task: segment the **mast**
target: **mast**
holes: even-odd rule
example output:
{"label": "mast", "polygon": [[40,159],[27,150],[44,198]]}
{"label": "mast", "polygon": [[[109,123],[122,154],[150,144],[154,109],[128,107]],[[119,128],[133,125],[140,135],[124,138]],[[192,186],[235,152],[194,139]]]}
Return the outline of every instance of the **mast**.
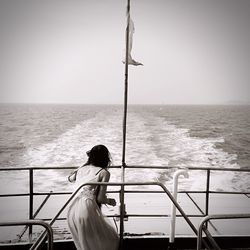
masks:
{"label": "mast", "polygon": [[[128,68],[129,48],[129,33],[130,13],[130,0],[127,0],[127,17],[126,38],[126,45],[125,66],[125,71],[124,92],[124,104],[123,125],[123,137],[122,152],[122,156],[121,177],[121,182],[125,182],[125,178],[126,158],[126,134],[127,118],[127,114],[128,94]],[[124,221],[125,212],[124,195],[124,186],[122,186],[120,192],[120,249],[124,248],[123,247],[123,243]]]}
{"label": "mast", "polygon": [[130,14],[130,0],[127,0],[127,19],[126,38],[126,45],[125,64],[125,72],[124,91],[124,107],[123,126],[123,138],[122,157],[122,166],[125,166],[126,164],[125,155],[126,157],[126,134],[127,116],[127,112],[128,94],[128,66],[129,48],[129,32]]}

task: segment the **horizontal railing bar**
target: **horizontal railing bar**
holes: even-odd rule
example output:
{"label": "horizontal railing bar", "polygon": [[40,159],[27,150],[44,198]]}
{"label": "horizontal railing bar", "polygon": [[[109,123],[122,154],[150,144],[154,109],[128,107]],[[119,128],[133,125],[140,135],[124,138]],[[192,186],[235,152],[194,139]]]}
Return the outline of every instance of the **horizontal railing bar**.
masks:
{"label": "horizontal railing bar", "polygon": [[209,191],[210,194],[239,194],[246,195],[250,194],[250,192],[235,192],[231,191],[233,192],[227,191]]}
{"label": "horizontal railing bar", "polygon": [[126,165],[126,168],[136,168],[141,169],[139,168],[150,169],[178,169],[195,170],[201,170],[208,171],[206,170],[217,171],[235,171],[246,172],[250,172],[250,169],[242,168],[225,168],[207,167],[190,167],[184,168],[180,167],[166,166],[152,166],[140,165],[142,166],[136,165]]}
{"label": "horizontal railing bar", "polygon": [[[52,166],[50,167],[16,167],[4,168],[0,168],[0,171],[16,171],[21,170],[26,171],[31,169],[34,170],[63,170],[76,169],[80,167],[78,166],[61,166],[55,167],[57,166]],[[121,168],[121,166],[110,166],[109,169],[114,168]]]}
{"label": "horizontal railing bar", "polygon": [[37,192],[35,193],[34,191],[33,195],[41,196],[50,194],[53,195],[69,195],[73,193],[71,192],[55,192],[51,193],[47,192]]}
{"label": "horizontal railing bar", "polygon": [[[171,215],[167,214],[126,214],[126,217],[171,217]],[[186,216],[191,218],[193,217],[197,218],[195,217],[203,217],[206,215],[192,215],[186,214]],[[180,214],[177,214],[176,217],[182,218],[184,217]],[[110,216],[107,217],[119,217],[119,215],[117,216],[110,215]]]}
{"label": "horizontal railing bar", "polygon": [[[168,215],[164,214],[126,214],[126,217],[148,217],[146,216],[151,217],[169,217],[172,215],[166,214]],[[190,214],[186,214],[186,216],[191,218],[193,217],[197,218],[195,217],[204,217],[205,215],[200,214],[194,215]],[[182,218],[184,217],[180,214],[177,214],[176,217],[178,217]],[[111,216],[109,217],[113,217],[115,216]]]}
{"label": "horizontal railing bar", "polygon": [[[170,215],[168,214],[126,214],[126,217],[170,217]],[[187,217],[194,218],[202,218],[206,216],[206,215],[199,214],[195,215],[191,214],[186,214]],[[120,218],[120,215],[116,214],[112,215],[105,215],[105,217],[116,218]],[[38,217],[37,219],[47,221],[49,221],[53,218],[42,218]],[[60,217],[55,220],[59,220],[62,221],[68,219],[65,217]],[[184,217],[180,214],[177,214],[176,217],[182,218]]]}
{"label": "horizontal railing bar", "polygon": [[[45,221],[49,221],[52,219],[50,218],[44,218],[38,217],[35,219],[37,219]],[[68,219],[65,217],[60,217],[56,219],[62,221]],[[114,216],[113,215],[113,217],[114,217]]]}
{"label": "horizontal railing bar", "polygon": [[[250,169],[244,168],[226,168],[206,167],[192,167],[182,168],[174,166],[164,166],[136,165],[126,165],[127,170],[128,169],[130,168],[145,169],[163,169],[161,170],[168,169],[178,169],[197,170],[201,170],[208,171],[206,170],[217,171],[231,171],[246,172],[250,172]],[[27,170],[31,169],[35,170],[54,169],[52,170],[60,169],[64,170],[63,169],[67,170],[68,169],[76,169],[80,166],[62,166],[54,167],[56,166],[53,166],[49,167],[16,167],[4,168],[0,168],[0,171],[6,171]],[[121,168],[121,166],[115,165],[116,166],[111,166],[109,167],[110,169],[115,168]]]}
{"label": "horizontal railing bar", "polygon": [[179,167],[169,166],[153,166],[147,165],[149,166],[145,165],[126,165],[125,169],[163,169],[161,170],[168,169],[180,169]]}
{"label": "horizontal railing bar", "polygon": [[31,194],[27,193],[22,193],[20,194],[2,194],[1,193],[0,198],[3,197],[15,197],[28,196]]}
{"label": "horizontal railing bar", "polygon": [[46,170],[53,169],[53,170],[60,169],[77,169],[78,167],[73,166],[71,167],[16,167],[4,168],[0,168],[0,171],[16,171],[21,170],[26,171],[31,169],[36,170],[41,170],[48,169]]}
{"label": "horizontal railing bar", "polygon": [[[209,193],[214,194],[235,194],[250,195],[250,192],[245,192],[229,191],[209,191]],[[127,190],[125,189],[124,193],[164,193],[164,191],[147,190]],[[195,191],[189,190],[191,191],[178,191],[178,193],[187,194],[185,193],[192,194],[205,194],[208,192],[204,191]],[[108,191],[109,193],[113,193],[117,191]]]}
{"label": "horizontal railing bar", "polygon": [[162,194],[166,192],[162,191],[158,190],[160,191],[153,190],[126,190],[125,188],[124,193],[136,193],[134,194],[141,193],[158,193]]}
{"label": "horizontal railing bar", "polygon": [[[161,194],[165,193],[164,191],[146,190],[127,190],[125,189],[124,193],[161,193]],[[211,191],[208,193],[217,194],[239,194],[246,195],[250,194],[250,192],[243,192],[219,191]],[[187,193],[201,194],[205,194],[207,192],[205,191],[178,191],[178,193],[186,194]],[[53,192],[52,195],[67,195],[73,193],[71,192]],[[34,193],[34,195],[46,195],[51,193],[45,192],[40,192],[38,193]],[[118,190],[116,191],[107,191],[107,193],[120,193],[120,191]]]}
{"label": "horizontal railing bar", "polygon": [[[69,195],[73,193],[71,192],[52,192],[54,193],[46,192],[35,192],[37,193],[33,193],[33,195],[41,196],[50,194],[51,195]],[[160,194],[166,193],[163,191],[159,191],[151,190],[153,191],[147,190],[125,190],[124,193],[162,193]],[[216,191],[209,191],[210,194],[235,194],[250,195],[250,192],[242,192]],[[24,196],[28,196],[31,194],[27,193],[20,193],[18,194],[0,194],[0,198],[3,197],[15,197]],[[178,191],[178,193],[187,194],[204,194],[207,192],[205,191]],[[118,190],[116,191],[107,191],[107,193],[119,193],[120,191]]]}

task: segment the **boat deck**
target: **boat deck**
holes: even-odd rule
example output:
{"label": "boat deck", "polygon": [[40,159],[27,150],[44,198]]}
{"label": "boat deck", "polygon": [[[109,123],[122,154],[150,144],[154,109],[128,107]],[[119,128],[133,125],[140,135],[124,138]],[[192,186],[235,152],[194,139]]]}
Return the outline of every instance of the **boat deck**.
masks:
{"label": "boat deck", "polygon": [[[174,244],[169,244],[169,240],[164,237],[157,238],[153,237],[125,237],[123,243],[123,250],[170,250],[179,249],[183,250],[188,249],[196,249],[197,241],[196,237],[187,237],[182,238],[176,237]],[[221,248],[222,249],[232,249],[237,250],[241,249],[248,250],[250,249],[249,243],[250,241],[250,237],[217,237],[216,241]],[[63,240],[59,241],[55,241],[53,245],[53,250],[60,250],[64,249],[71,250],[76,250],[76,249],[72,240]],[[18,244],[9,244],[1,245],[0,248],[2,250],[25,250],[30,248],[30,244],[24,243],[20,243]],[[41,249],[47,250],[46,243]]]}

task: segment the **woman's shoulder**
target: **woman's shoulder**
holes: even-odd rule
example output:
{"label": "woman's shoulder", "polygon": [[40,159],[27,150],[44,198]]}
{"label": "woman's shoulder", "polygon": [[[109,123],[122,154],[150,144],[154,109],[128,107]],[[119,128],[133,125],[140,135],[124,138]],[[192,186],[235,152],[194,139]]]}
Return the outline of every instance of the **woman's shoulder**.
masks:
{"label": "woman's shoulder", "polygon": [[110,172],[106,169],[101,168],[99,172],[99,175],[101,179],[106,179],[106,180],[110,178]]}
{"label": "woman's shoulder", "polygon": [[97,174],[101,173],[99,174],[105,174],[106,172],[106,174],[110,172],[107,170],[107,169],[96,166],[95,165],[96,173]]}

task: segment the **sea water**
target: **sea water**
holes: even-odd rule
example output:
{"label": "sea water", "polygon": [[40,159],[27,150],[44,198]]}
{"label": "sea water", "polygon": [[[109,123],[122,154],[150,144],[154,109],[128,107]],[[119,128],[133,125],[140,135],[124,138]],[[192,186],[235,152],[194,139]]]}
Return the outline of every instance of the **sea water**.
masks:
{"label": "sea water", "polygon": [[[239,168],[250,168],[250,106],[195,106],[169,105],[129,105],[128,110],[126,144],[126,165],[167,166],[175,169],[175,170],[139,170],[127,169],[126,174],[126,181],[160,181],[167,185],[171,184],[173,174],[177,167],[186,168],[192,167]],[[1,156],[0,163],[1,168],[21,167],[44,167],[81,166],[87,159],[85,152],[97,144],[103,144],[108,147],[112,155],[113,165],[121,165],[122,153],[123,109],[122,105],[69,105],[1,104],[0,109],[0,152]],[[70,171],[46,170],[38,171],[34,179],[36,190],[45,191],[56,189],[63,190],[68,188],[66,177]],[[229,190],[250,191],[250,175],[228,172],[224,175],[219,172],[214,174],[212,184],[217,191],[225,188]],[[27,171],[1,172],[1,193],[20,191],[27,191],[28,185]],[[205,174],[202,178],[198,171],[186,180],[181,181],[182,188],[194,189],[205,183]],[[120,181],[120,169],[112,170],[112,181]]]}

